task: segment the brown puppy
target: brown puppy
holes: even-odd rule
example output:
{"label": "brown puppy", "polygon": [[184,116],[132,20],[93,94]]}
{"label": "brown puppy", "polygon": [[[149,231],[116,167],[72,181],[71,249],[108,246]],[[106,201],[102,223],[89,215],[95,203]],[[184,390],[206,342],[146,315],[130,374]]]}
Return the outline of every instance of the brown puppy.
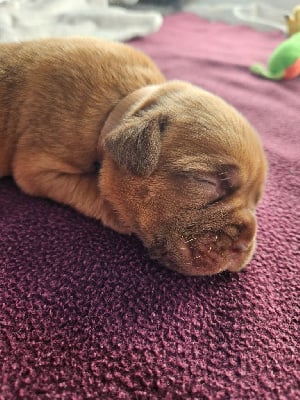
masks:
{"label": "brown puppy", "polygon": [[168,82],[149,58],[126,45],[90,39],[55,39],[15,44],[0,44],[0,176],[13,175],[18,185],[28,194],[46,197],[71,206],[89,216],[99,219],[106,225],[122,233],[135,233],[149,249],[151,255],[168,267],[188,275],[214,274],[224,270],[238,271],[248,263],[254,251],[256,231],[255,207],[261,196],[266,173],[266,162],[261,143],[255,131],[237,111],[221,99],[188,83],[174,81]]}

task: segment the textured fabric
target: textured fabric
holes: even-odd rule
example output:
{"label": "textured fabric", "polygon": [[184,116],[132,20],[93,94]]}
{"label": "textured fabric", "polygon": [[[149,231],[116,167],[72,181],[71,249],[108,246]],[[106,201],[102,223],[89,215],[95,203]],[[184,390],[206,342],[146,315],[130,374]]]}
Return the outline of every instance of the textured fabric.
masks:
{"label": "textured fabric", "polygon": [[299,165],[300,79],[279,83],[263,80],[249,73],[248,66],[255,61],[264,61],[270,52],[283,38],[280,33],[259,33],[242,26],[230,26],[220,23],[210,23],[190,14],[168,16],[161,31],[145,39],[135,41],[134,45],[151,54],[169,78],[185,79],[217,93],[238,107],[260,131],[269,160],[270,170],[265,197],[258,210],[259,226],[257,252],[249,267],[239,274],[224,273],[215,277],[187,278],[167,270],[149,259],[146,251],[136,238],[119,235],[69,208],[43,199],[31,198],[21,193],[10,178],[0,180],[0,342],[1,400],[28,399],[213,399],[300,399],[299,382]]}

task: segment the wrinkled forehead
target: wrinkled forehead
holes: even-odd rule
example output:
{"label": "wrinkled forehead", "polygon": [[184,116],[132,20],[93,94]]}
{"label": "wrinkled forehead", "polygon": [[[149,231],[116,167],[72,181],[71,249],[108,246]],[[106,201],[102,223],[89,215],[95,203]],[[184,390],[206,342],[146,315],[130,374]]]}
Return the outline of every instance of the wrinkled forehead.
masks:
{"label": "wrinkled forehead", "polygon": [[171,114],[168,121],[168,126],[163,139],[163,147],[169,155],[183,153],[187,156],[194,156],[205,155],[237,158],[244,157],[244,153],[248,153],[250,149],[254,150],[258,146],[259,142],[257,135],[246,121],[237,113],[230,109],[225,112],[219,112],[203,110],[183,109],[181,106],[181,112]]}
{"label": "wrinkled forehead", "polygon": [[226,164],[233,164],[237,166],[245,180],[256,181],[265,179],[266,169],[266,160],[260,139],[256,131],[251,125],[236,109],[221,98],[200,88],[185,83],[175,82],[162,87],[158,91],[158,110],[166,115],[166,127],[162,136],[161,159],[166,163],[180,164],[184,162],[190,165],[203,164],[210,165],[214,167]]}
{"label": "wrinkled forehead", "polygon": [[234,109],[230,107],[220,107],[216,110],[211,108],[198,108],[197,110],[181,108],[182,112],[175,114],[171,114],[167,130],[162,142],[162,158],[167,165],[172,169],[190,171],[199,169],[211,172],[221,172],[229,166],[234,166],[238,172],[242,181],[248,182],[254,185],[262,185],[265,179],[266,167],[266,162],[261,142],[257,133],[248,122]]}
{"label": "wrinkled forehead", "polygon": [[251,127],[236,109],[217,96],[198,88],[187,86],[180,90],[171,90],[159,97],[159,104],[161,112],[165,112],[168,116],[168,135],[174,137],[174,140],[185,140],[192,143],[201,141],[202,145],[213,145],[215,148],[227,144],[230,148],[230,141],[234,141],[239,140],[239,133]]}

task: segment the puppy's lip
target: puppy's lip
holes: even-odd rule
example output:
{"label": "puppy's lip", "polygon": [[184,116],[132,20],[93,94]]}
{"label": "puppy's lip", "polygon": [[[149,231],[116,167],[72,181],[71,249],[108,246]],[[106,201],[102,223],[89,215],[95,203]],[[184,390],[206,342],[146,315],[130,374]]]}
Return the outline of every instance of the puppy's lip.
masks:
{"label": "puppy's lip", "polygon": [[254,238],[251,242],[242,241],[238,241],[228,248],[220,252],[213,248],[213,244],[203,244],[199,251],[197,247],[196,247],[188,242],[177,241],[173,252],[166,252],[160,257],[155,257],[164,265],[168,268],[187,276],[201,276],[218,274],[226,270],[233,272],[238,272],[244,268],[248,264],[252,257],[255,247],[255,240]]}
{"label": "puppy's lip", "polygon": [[[247,266],[251,259],[255,250],[256,244],[256,240],[254,237],[253,241],[250,242],[246,244],[240,243],[240,244],[237,250],[233,249],[231,263],[229,262],[226,269],[231,272],[238,272],[245,268]],[[239,262],[240,260],[240,266],[239,264],[238,260]]]}

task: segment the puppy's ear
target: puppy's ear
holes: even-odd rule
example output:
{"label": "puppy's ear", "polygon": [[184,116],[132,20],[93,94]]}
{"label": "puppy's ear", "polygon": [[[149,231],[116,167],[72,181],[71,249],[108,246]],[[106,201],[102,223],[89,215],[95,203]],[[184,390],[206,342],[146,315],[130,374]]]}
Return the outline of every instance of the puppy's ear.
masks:
{"label": "puppy's ear", "polygon": [[146,116],[147,112],[142,116],[134,116],[111,131],[106,137],[104,141],[104,147],[110,154],[118,165],[134,175],[143,176],[149,176],[153,172],[157,165],[159,159],[162,137],[167,125],[167,117],[162,115],[156,115]]}

